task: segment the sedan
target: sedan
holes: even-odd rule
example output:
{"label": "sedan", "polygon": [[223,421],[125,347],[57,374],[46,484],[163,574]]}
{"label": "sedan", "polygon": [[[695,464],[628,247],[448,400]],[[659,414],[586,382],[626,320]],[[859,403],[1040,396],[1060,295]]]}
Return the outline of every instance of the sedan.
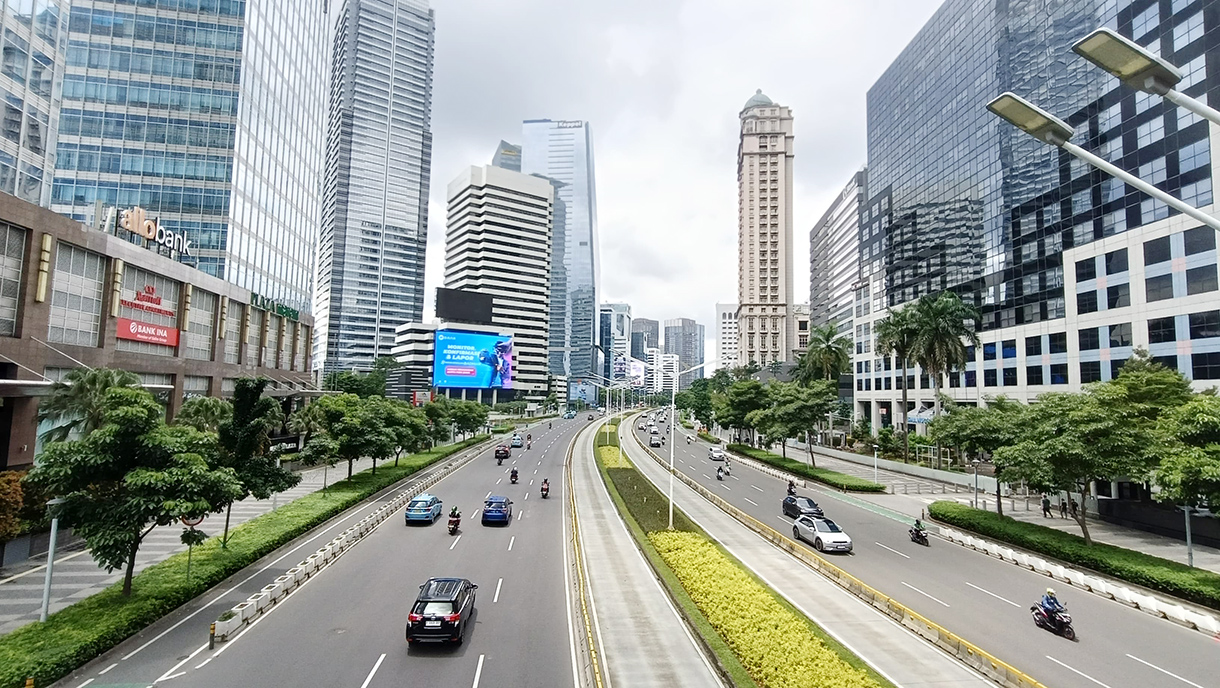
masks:
{"label": "sedan", "polygon": [[722,461],[726,459],[725,454],[723,450],[719,447],[709,447],[709,453],[708,458],[713,461]]}
{"label": "sedan", "polygon": [[650,437],[649,446],[655,448],[662,446],[662,442],[660,436],[654,435]]}
{"label": "sedan", "polygon": [[511,521],[512,513],[512,506],[513,502],[506,497],[493,495],[486,499],[482,510],[481,521],[482,525],[487,525],[490,523],[502,523],[506,525]]}
{"label": "sedan", "polygon": [[648,428],[648,432],[653,435],[659,434],[659,430],[657,426],[653,425]]}
{"label": "sedan", "polygon": [[787,496],[782,503],[782,510],[784,515],[795,518],[806,515],[820,518],[824,516],[822,509],[809,497]]}
{"label": "sedan", "polygon": [[457,578],[430,578],[420,586],[420,592],[409,613],[406,634],[407,642],[431,641],[448,642],[459,644],[463,642],[466,629],[474,611],[476,585],[467,579]]}
{"label": "sedan", "polygon": [[644,430],[647,428],[646,427],[645,423],[641,422],[640,422],[637,427],[638,430]]}
{"label": "sedan", "polygon": [[514,435],[511,439],[511,446],[514,448],[520,448],[524,446],[524,440],[518,435]]}
{"label": "sedan", "polygon": [[425,521],[432,524],[443,514],[443,504],[438,498],[427,493],[423,493],[411,500],[405,510],[405,521],[408,525],[413,521]]}
{"label": "sedan", "polygon": [[852,540],[833,520],[808,516],[801,516],[794,523],[792,536],[796,539],[811,542],[814,548],[821,552],[837,551],[850,553],[852,549]]}

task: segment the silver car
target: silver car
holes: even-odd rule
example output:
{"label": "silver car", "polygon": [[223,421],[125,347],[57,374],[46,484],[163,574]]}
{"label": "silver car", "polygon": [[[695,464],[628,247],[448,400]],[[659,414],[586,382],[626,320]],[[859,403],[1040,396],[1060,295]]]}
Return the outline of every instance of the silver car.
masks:
{"label": "silver car", "polygon": [[851,552],[853,547],[851,538],[831,519],[802,516],[794,521],[793,530],[793,537],[798,541],[803,540],[812,544],[815,549],[821,552]]}

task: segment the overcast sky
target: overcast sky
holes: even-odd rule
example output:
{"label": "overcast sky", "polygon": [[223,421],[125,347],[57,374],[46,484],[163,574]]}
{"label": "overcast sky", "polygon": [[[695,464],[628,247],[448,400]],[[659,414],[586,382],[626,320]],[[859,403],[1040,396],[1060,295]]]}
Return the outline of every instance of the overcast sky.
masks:
{"label": "overcast sky", "polygon": [[736,165],[738,114],[747,98],[760,88],[777,103],[793,108],[796,147],[794,191],[794,296],[797,302],[809,301],[808,233],[850,176],[867,161],[866,91],[940,4],[942,0],[772,0],[764,4],[723,0],[433,0],[437,25],[432,123],[434,134],[425,315],[432,316],[436,287],[442,285],[446,186],[468,164],[488,164],[500,139],[519,143],[523,118],[580,119],[593,123],[601,268],[601,302],[626,301],[636,317],[657,319],[690,317],[707,326],[708,356],[714,356],[714,303],[736,301]]}

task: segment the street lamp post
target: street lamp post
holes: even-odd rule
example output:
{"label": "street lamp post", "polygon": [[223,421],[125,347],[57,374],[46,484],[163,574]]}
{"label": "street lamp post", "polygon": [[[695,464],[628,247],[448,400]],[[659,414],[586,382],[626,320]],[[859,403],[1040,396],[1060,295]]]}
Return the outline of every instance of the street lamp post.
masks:
{"label": "street lamp post", "polygon": [[54,508],[62,504],[67,500],[60,498],[53,498],[46,503],[52,517],[50,537],[48,552],[42,604],[40,614],[40,621],[45,622],[48,618],[55,552],[57,542],[58,526],[58,510]]}
{"label": "street lamp post", "polygon": [[874,483],[878,483],[878,455],[879,445],[873,443],[874,467]]}
{"label": "street lamp post", "polygon": [[979,508],[978,501],[978,470],[980,462],[978,459],[974,459],[972,463],[974,471],[974,489],[972,497],[972,500],[974,508]]}

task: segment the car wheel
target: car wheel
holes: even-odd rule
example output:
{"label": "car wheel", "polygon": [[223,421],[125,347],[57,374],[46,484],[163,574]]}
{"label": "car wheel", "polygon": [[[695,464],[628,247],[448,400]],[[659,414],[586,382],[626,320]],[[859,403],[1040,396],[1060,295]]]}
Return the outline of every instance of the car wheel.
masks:
{"label": "car wheel", "polygon": [[814,545],[815,549],[819,551],[819,552],[823,551],[823,546],[822,542],[819,538],[815,540]]}
{"label": "car wheel", "polygon": [[454,645],[462,645],[464,638],[465,624],[464,622],[459,625],[458,632],[455,638],[453,638]]}
{"label": "car wheel", "polygon": [[793,529],[793,536],[794,540],[799,541],[797,542],[801,541],[801,537],[798,528],[794,526]]}

